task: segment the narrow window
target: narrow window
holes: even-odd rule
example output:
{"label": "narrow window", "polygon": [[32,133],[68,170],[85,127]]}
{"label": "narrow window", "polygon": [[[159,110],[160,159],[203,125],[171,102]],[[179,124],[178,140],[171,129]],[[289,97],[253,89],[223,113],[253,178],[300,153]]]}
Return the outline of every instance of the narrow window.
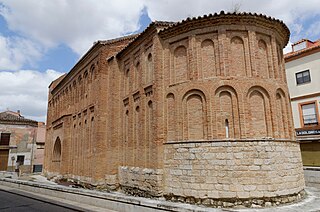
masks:
{"label": "narrow window", "polygon": [[146,78],[146,82],[147,84],[152,82],[153,80],[153,68],[152,55],[150,52],[147,59],[147,69]]}
{"label": "narrow window", "polygon": [[24,165],[24,160],[25,156],[21,155],[18,155],[17,158],[17,163],[19,163],[19,165]]}
{"label": "narrow window", "polygon": [[297,85],[303,84],[306,83],[311,82],[311,79],[309,70],[307,70],[297,73],[296,74],[296,79]]}
{"label": "narrow window", "polygon": [[10,133],[1,133],[1,136],[0,145],[4,145],[8,146],[10,142]]}
{"label": "narrow window", "polygon": [[129,92],[130,80],[129,69],[127,69],[125,73],[125,94],[127,95]]}
{"label": "narrow window", "polygon": [[227,118],[225,121],[225,130],[226,138],[229,138],[229,123]]}
{"label": "narrow window", "polygon": [[124,139],[125,137],[125,141],[126,143],[129,139],[129,111],[127,110],[125,114],[125,119],[124,124],[125,124],[124,128],[125,132],[124,132],[125,134]]}
{"label": "narrow window", "polygon": [[61,158],[61,142],[59,137],[58,137],[55,142],[53,150],[53,162],[60,162]]}
{"label": "narrow window", "polygon": [[142,74],[141,73],[141,66],[139,62],[136,64],[135,70],[135,74],[134,72],[135,78],[134,83],[135,87],[134,85],[135,90],[137,88],[139,88],[141,81],[140,82],[141,78],[140,80]]}
{"label": "narrow window", "polygon": [[316,104],[314,103],[310,103],[312,104],[306,104],[301,106],[303,122],[304,125],[314,125],[318,124],[318,120],[317,115]]}

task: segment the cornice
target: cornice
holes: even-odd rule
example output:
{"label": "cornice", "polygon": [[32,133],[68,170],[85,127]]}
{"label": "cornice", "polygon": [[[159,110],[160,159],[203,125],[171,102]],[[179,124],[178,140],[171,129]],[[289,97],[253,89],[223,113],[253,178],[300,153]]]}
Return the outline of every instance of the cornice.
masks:
{"label": "cornice", "polygon": [[0,120],[0,124],[9,125],[26,125],[34,127],[38,127],[38,122],[36,121],[31,121],[33,120],[27,121],[20,121],[16,120],[18,121],[4,120]]}
{"label": "cornice", "polygon": [[52,90],[51,93],[52,94],[54,95],[58,90],[61,87],[67,82],[68,82],[70,78],[76,74],[77,74],[79,70],[86,62],[88,58],[89,58],[95,53],[99,50],[102,45],[100,42],[96,42],[79,60],[73,67],[65,76]]}
{"label": "cornice", "polygon": [[303,49],[295,52],[291,52],[284,55],[285,62],[289,62],[303,57],[308,56],[312,54],[320,52],[320,41],[319,44]]}
{"label": "cornice", "polygon": [[73,115],[69,113],[69,114],[62,115],[62,116],[58,118],[53,121],[52,120],[52,125],[55,125],[61,121],[65,118],[67,117],[71,117]]}
{"label": "cornice", "polygon": [[[157,21],[153,21],[155,22],[150,23],[148,27],[142,32],[130,43],[124,48],[120,51],[118,53],[115,57],[119,58],[123,56],[128,52],[137,46],[139,46],[145,39],[153,34],[158,32],[158,30],[169,27],[170,26],[174,24],[175,22]],[[111,59],[110,57],[109,59]]]}
{"label": "cornice", "polygon": [[33,120],[24,118],[25,117],[18,115],[20,116],[13,115],[9,113],[8,112],[4,112],[0,113],[0,124],[20,125],[26,125],[33,126],[37,127],[38,126],[38,122]]}
{"label": "cornice", "polygon": [[194,29],[203,28],[210,26],[230,25],[245,24],[260,26],[265,26],[273,29],[278,32],[283,39],[282,47],[285,47],[289,40],[290,32],[288,28],[281,20],[270,17],[265,15],[254,13],[226,13],[222,11],[218,14],[216,13],[197,17],[189,18],[176,23],[164,29],[159,32],[159,36],[163,39],[167,39],[177,35],[178,34],[184,33]]}
{"label": "cornice", "polygon": [[134,35],[130,35],[117,38],[108,40],[99,40],[93,43],[93,45],[79,60],[74,66],[65,76],[52,90],[51,93],[53,94],[57,92],[58,88],[59,88],[69,81],[70,77],[71,79],[73,75],[77,74],[80,68],[87,62],[88,58],[92,57],[95,53],[98,54],[100,53],[98,52],[102,46],[111,45],[127,40],[134,39],[140,34],[132,34]]}

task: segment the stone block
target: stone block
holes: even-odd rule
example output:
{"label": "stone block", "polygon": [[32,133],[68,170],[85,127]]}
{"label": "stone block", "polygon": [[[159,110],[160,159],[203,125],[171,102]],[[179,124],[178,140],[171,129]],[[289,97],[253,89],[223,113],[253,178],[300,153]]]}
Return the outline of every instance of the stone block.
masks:
{"label": "stone block", "polygon": [[58,136],[62,141],[61,163],[53,162],[51,148],[47,149],[45,170],[65,176],[70,173],[75,179],[96,182],[119,182],[120,186],[125,192],[135,195],[155,196],[160,195],[163,189],[171,192],[174,200],[185,201],[193,197],[195,202],[202,202],[201,198],[206,199],[206,204],[212,204],[212,200],[208,199],[209,192],[219,192],[211,195],[220,198],[239,198],[260,197],[266,194],[275,197],[290,192],[303,190],[304,185],[299,144],[292,141],[293,128],[291,112],[281,106],[289,104],[287,84],[284,78],[284,66],[282,49],[288,41],[289,32],[282,22],[261,16],[242,14],[222,14],[187,20],[178,25],[156,22],[138,36],[126,37],[108,41],[98,41],[63,79],[53,82],[50,86],[48,106],[47,146],[54,147]]}

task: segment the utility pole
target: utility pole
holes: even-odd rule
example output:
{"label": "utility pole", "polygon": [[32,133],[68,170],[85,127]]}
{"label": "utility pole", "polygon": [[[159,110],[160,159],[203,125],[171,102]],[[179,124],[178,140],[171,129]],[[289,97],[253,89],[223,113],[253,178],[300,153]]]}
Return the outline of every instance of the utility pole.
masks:
{"label": "utility pole", "polygon": [[33,131],[32,141],[31,154],[31,160],[30,158],[31,162],[30,160],[31,170],[30,168],[31,173],[33,173],[33,169],[34,157],[34,145],[36,140],[35,135],[36,137],[36,129],[38,128],[34,128]]}
{"label": "utility pole", "polygon": [[16,171],[15,170],[14,164],[15,158],[15,156],[12,156],[11,158],[12,168],[12,172]]}

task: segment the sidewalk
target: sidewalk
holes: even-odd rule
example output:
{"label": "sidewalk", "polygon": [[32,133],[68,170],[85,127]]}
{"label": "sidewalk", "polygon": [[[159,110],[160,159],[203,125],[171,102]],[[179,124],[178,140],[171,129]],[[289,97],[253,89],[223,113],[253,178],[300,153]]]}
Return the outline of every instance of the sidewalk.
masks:
{"label": "sidewalk", "polygon": [[269,211],[286,212],[313,212],[320,211],[320,186],[316,186],[318,187],[306,187],[305,191],[306,189],[307,194],[306,198],[299,202],[291,204],[272,208],[250,209],[235,210],[233,211],[250,212],[265,212]]}
{"label": "sidewalk", "polygon": [[180,203],[176,203],[163,200],[150,199],[130,196],[117,192],[105,192],[75,188],[58,185],[56,183],[49,181],[44,177],[39,175],[30,175],[28,176],[22,176],[18,179],[0,178],[0,185],[2,189],[4,188],[9,189],[13,192],[24,192],[33,196],[37,196],[61,203],[61,204],[74,205],[81,208],[85,211],[165,211],[207,211],[220,212],[224,211],[235,212],[264,212],[268,211],[289,212],[295,212],[320,211],[320,186],[308,187],[306,189],[307,194],[306,198],[299,202],[277,207],[263,208],[248,208],[242,209],[226,208],[222,209],[214,208],[208,208],[201,206]]}

